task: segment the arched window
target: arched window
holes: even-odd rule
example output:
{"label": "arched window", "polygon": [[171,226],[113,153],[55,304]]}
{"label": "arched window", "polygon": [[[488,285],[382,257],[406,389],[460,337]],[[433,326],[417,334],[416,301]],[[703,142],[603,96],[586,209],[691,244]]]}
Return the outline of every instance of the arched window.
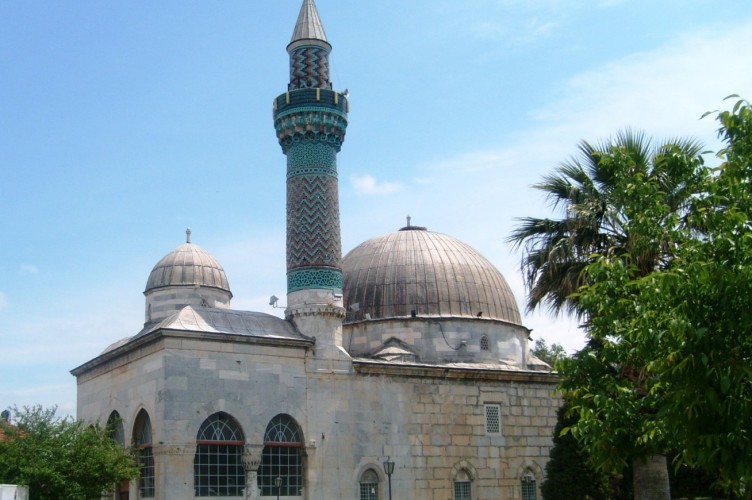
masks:
{"label": "arched window", "polygon": [[[122,446],[125,446],[125,437],[122,419],[117,411],[113,411],[108,418],[106,428],[109,435],[112,439]],[[129,480],[123,480],[115,485],[113,498],[119,500],[127,500],[129,496]]]}
{"label": "arched window", "polygon": [[212,415],[203,422],[197,434],[197,446],[194,461],[194,487],[196,496],[243,496],[245,487],[245,473],[242,460],[245,440],[239,425],[232,417],[225,413],[220,412]]}
{"label": "arched window", "polygon": [[458,472],[458,473],[454,481],[454,500],[472,500],[471,491],[471,479],[466,470],[462,470]]}
{"label": "arched window", "polygon": [[480,339],[480,347],[481,351],[489,351],[490,349],[489,339],[487,335],[482,335]]}
{"label": "arched window", "polygon": [[137,450],[137,455],[140,467],[139,492],[141,498],[150,498],[155,496],[155,473],[154,460],[152,448],[152,430],[148,413],[142,409],[138,414],[135,421],[133,435],[133,442]]}
{"label": "arched window", "polygon": [[[303,496],[303,437],[299,427],[293,418],[287,415],[281,414],[274,417],[268,425],[264,437],[264,447],[261,464],[258,473],[258,485],[261,496]],[[281,479],[281,484],[277,487],[277,478]]]}
{"label": "arched window", "polygon": [[521,478],[521,496],[522,500],[537,500],[537,486],[536,479],[534,475],[531,471],[527,471]]}
{"label": "arched window", "polygon": [[376,472],[372,469],[366,469],[361,476],[359,484],[360,484],[360,500],[379,500],[379,495],[378,489],[379,485],[379,478]]}
{"label": "arched window", "polygon": [[123,424],[121,417],[117,411],[113,411],[108,418],[107,423],[107,430],[110,437],[115,441],[120,444],[124,446],[125,444],[125,438]]}

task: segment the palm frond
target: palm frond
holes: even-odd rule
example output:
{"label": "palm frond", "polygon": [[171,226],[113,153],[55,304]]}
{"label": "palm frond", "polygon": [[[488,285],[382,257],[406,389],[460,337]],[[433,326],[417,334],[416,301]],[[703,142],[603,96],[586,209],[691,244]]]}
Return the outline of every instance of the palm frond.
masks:
{"label": "palm frond", "polygon": [[638,245],[640,252],[633,255],[628,254],[636,246],[628,231],[630,217],[625,208],[627,201],[622,190],[625,175],[635,178],[649,178],[658,182],[669,211],[687,211],[695,189],[695,172],[702,145],[694,139],[674,139],[655,145],[644,132],[628,128],[618,132],[615,136],[594,144],[582,140],[577,146],[577,153],[532,187],[544,193],[559,219],[523,217],[507,240],[515,247],[523,250],[521,266],[528,296],[527,310],[543,306],[554,314],[563,310],[580,315],[574,295],[584,283],[583,272],[595,254],[629,257],[642,274],[665,261],[665,255],[674,245],[669,241],[662,242],[656,247]]}

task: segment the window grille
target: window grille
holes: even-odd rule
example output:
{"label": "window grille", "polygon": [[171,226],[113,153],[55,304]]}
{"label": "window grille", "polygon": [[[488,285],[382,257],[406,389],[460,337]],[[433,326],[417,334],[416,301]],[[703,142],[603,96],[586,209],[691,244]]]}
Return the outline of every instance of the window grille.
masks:
{"label": "window grille", "polygon": [[152,434],[149,416],[145,410],[141,410],[136,419],[134,427],[134,436],[133,441],[137,449],[137,454],[140,470],[139,487],[140,498],[151,498],[155,496],[155,470],[153,453],[152,448]]}
{"label": "window grille", "polygon": [[454,482],[454,500],[471,500],[471,481],[458,481],[460,480]]}
{"label": "window grille", "polygon": [[501,404],[485,404],[486,434],[497,435],[501,433]]}
{"label": "window grille", "polygon": [[378,475],[371,469],[367,469],[362,475],[360,481],[360,500],[378,500],[378,481],[379,483]]}
{"label": "window grille", "polygon": [[224,413],[216,413],[207,418],[198,431],[196,452],[194,459],[194,487],[196,496],[243,496],[245,487],[245,472],[242,461],[244,445],[244,438],[241,430],[235,419]]}
{"label": "window grille", "polygon": [[151,498],[155,496],[155,470],[153,452],[151,445],[142,445],[138,450],[138,458],[140,469],[139,487],[140,497],[143,498]]}
{"label": "window grille", "polygon": [[[302,455],[303,437],[298,425],[292,417],[283,414],[275,416],[267,427],[264,439],[264,449],[262,455],[262,462],[258,471],[258,485],[261,496],[276,496],[279,492],[279,496],[301,496],[303,492],[303,459]],[[278,476],[283,479],[280,487],[276,487],[275,480]]]}
{"label": "window grille", "polygon": [[489,351],[490,349],[489,339],[487,335],[482,335],[480,339],[480,347],[481,351]]}
{"label": "window grille", "polygon": [[521,496],[522,500],[537,500],[537,487],[535,477],[529,473],[524,475],[521,479]]}

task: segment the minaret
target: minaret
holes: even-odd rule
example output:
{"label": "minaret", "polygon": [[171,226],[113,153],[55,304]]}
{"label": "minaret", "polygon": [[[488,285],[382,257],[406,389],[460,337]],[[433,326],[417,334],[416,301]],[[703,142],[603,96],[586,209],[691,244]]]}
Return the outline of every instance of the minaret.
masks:
{"label": "minaret", "polygon": [[341,340],[344,311],[342,300],[343,276],[341,266],[341,248],[336,157],[343,143],[347,123],[348,101],[344,94],[333,91],[329,76],[329,56],[331,48],[313,0],[304,0],[290,43],[287,47],[290,59],[290,80],[288,91],[274,99],[274,126],[282,149],[287,158],[287,278],[288,288],[286,317],[293,320],[302,333],[317,337],[316,351],[334,351],[337,358],[343,353]]}

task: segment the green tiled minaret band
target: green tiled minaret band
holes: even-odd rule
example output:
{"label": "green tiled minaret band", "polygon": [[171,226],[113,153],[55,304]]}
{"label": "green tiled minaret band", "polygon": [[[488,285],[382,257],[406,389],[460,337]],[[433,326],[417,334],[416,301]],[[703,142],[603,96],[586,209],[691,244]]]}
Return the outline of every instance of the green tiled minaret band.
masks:
{"label": "green tiled minaret band", "polygon": [[310,267],[288,272],[287,279],[288,285],[288,293],[306,289],[329,289],[335,291],[341,292],[343,285],[343,275],[341,269],[327,268],[320,268]]}

